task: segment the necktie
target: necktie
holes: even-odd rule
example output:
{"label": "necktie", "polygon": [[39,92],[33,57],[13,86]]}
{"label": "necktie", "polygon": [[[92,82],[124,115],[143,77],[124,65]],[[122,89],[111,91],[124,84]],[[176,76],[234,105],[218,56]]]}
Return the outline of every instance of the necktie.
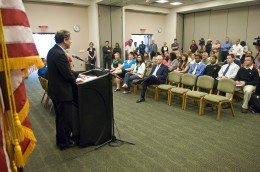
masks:
{"label": "necktie", "polygon": [[159,66],[158,64],[153,73],[154,76],[156,76],[156,74],[159,68]]}
{"label": "necktie", "polygon": [[229,69],[230,65],[230,63],[227,68],[225,70],[223,74],[223,76],[225,76]]}
{"label": "necktie", "polygon": [[198,64],[196,64],[196,66],[193,71],[192,74],[195,75],[198,67]]}

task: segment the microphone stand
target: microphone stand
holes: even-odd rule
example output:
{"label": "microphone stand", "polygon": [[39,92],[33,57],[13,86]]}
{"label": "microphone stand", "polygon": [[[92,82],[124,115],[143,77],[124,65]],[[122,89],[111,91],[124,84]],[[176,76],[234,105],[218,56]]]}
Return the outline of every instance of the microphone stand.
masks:
{"label": "microphone stand", "polygon": [[[115,145],[111,144],[112,143],[117,142],[115,141],[120,141],[120,142],[129,144],[134,145],[135,145],[134,143],[126,141],[119,139],[115,136],[115,126],[116,128],[120,139],[120,134],[115,122],[114,117],[114,108],[111,109],[113,109],[112,112],[112,134],[111,139],[107,141],[95,148],[95,150],[96,150],[108,144],[108,145],[113,146]],[[72,55],[72,57],[77,59],[85,63],[86,64],[88,64],[95,68],[100,69],[98,70],[109,72],[110,74],[111,75],[116,77],[120,79],[122,79],[122,78],[115,74],[112,74],[111,71],[103,68],[98,67],[93,64],[92,64],[87,61],[86,61],[79,57],[74,55]],[[112,101],[113,103],[113,100]]]}
{"label": "microphone stand", "polygon": [[116,74],[111,73],[111,71],[109,69],[101,68],[95,65],[90,63],[90,62],[87,61],[82,59],[83,58],[77,57],[79,56],[72,55],[72,57],[76,59],[85,63],[86,64],[88,64],[94,68],[92,69],[99,69],[99,70],[108,72],[113,76],[117,78],[122,79],[121,77],[120,77]]}

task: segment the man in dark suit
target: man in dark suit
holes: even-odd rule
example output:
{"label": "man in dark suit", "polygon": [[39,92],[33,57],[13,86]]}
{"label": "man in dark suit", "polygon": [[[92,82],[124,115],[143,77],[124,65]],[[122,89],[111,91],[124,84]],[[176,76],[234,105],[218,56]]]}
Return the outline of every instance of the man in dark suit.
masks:
{"label": "man in dark suit", "polygon": [[109,41],[106,41],[105,43],[105,47],[104,45],[102,49],[103,53],[103,67],[106,68],[106,65],[107,63],[108,69],[111,69],[111,51],[112,49],[109,45]]}
{"label": "man in dark suit", "polygon": [[143,80],[142,85],[142,89],[140,97],[136,102],[137,103],[139,103],[145,101],[145,94],[147,87],[147,86],[155,84],[161,84],[165,83],[166,80],[168,75],[168,67],[166,65],[162,64],[163,58],[161,55],[159,55],[156,57],[156,61],[157,65],[154,65],[151,72],[148,77]]}
{"label": "man in dark suit", "polygon": [[69,32],[65,30],[59,30],[55,35],[55,41],[56,43],[53,48],[50,49],[47,55],[48,75],[48,94],[50,97],[52,99],[56,115],[56,145],[61,149],[63,149],[74,146],[75,144],[72,139],[71,134],[72,136],[72,108],[73,92],[72,87],[75,85],[78,74],[70,69],[70,65],[65,50],[70,48],[71,43],[72,43]]}
{"label": "man in dark suit", "polygon": [[214,91],[217,87],[218,82],[217,77],[218,79],[218,73],[221,67],[217,64],[217,56],[213,55],[215,56],[211,56],[210,59],[210,64],[206,66],[204,73],[204,75],[211,76],[213,79],[214,77]]}

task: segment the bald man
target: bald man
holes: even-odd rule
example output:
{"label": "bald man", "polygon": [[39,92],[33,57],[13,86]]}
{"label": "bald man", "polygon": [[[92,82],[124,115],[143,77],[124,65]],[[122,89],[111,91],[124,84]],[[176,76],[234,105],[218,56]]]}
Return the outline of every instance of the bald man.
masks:
{"label": "bald man", "polygon": [[161,84],[165,83],[168,75],[168,67],[166,65],[162,64],[163,58],[161,55],[158,55],[156,58],[156,65],[154,65],[151,72],[148,77],[143,80],[142,84],[142,88],[140,98],[135,102],[138,103],[145,101],[145,93],[147,89],[147,86],[157,84]]}

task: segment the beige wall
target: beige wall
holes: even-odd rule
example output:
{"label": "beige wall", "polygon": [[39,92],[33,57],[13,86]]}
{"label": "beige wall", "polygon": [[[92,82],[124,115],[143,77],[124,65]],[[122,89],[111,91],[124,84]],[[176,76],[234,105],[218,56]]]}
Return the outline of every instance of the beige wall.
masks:
{"label": "beige wall", "polygon": [[[57,30],[64,29],[71,31],[72,41],[72,45],[69,51],[70,55],[74,54],[85,59],[86,55],[86,50],[88,47],[89,40],[88,37],[89,33],[88,26],[88,7],[70,6],[66,6],[51,4],[29,3],[24,3],[27,15],[33,32],[40,32],[38,25],[44,25],[48,26],[48,30],[45,32],[56,32]],[[72,69],[80,71],[85,70],[84,62],[81,62],[73,58],[73,62],[74,66]],[[73,27],[76,24],[80,26],[80,32],[74,32]],[[84,52],[80,53],[80,50],[84,50]]]}
{"label": "beige wall", "polygon": [[[127,40],[131,38],[131,34],[140,34],[140,28],[145,28],[146,30],[145,34],[154,34],[154,39],[158,46],[158,50],[162,45],[165,40],[166,27],[165,23],[166,19],[166,15],[162,14],[145,13],[133,11],[126,11],[125,14],[125,39]],[[162,30],[161,34],[160,32],[159,34],[157,28],[161,28]],[[167,45],[170,46],[170,44],[171,43],[167,42]]]}
{"label": "beige wall", "polygon": [[193,13],[185,14],[184,17],[184,51],[188,51],[192,39],[195,39],[197,43],[200,38],[203,37],[206,39],[211,38],[215,44],[215,40],[218,39],[222,42],[224,42],[226,36],[230,37],[231,42],[235,43],[235,39],[240,38],[241,41],[245,41],[249,47],[249,49],[253,51],[253,55],[256,55],[256,50],[252,44],[255,38],[260,35],[260,23],[258,18],[260,15],[260,5],[256,5],[254,6],[244,7],[227,9],[223,10],[209,11]]}

